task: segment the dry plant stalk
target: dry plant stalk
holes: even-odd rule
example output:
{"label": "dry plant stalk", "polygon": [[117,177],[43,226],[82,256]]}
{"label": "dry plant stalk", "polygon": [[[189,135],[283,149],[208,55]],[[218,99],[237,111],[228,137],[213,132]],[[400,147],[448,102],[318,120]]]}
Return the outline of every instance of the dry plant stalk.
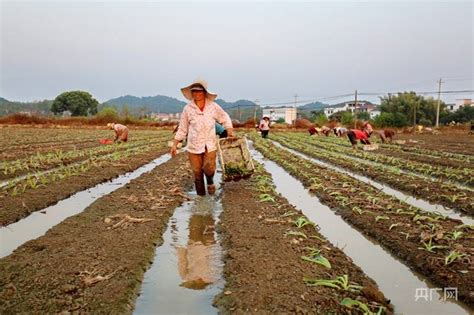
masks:
{"label": "dry plant stalk", "polygon": [[90,286],[103,281],[110,279],[117,271],[117,270],[107,275],[103,276],[99,275],[97,270],[95,269],[91,272],[90,272],[86,270],[81,272],[80,275],[83,279],[82,280],[86,286]]}
{"label": "dry plant stalk", "polygon": [[143,223],[148,222],[153,220],[154,219],[146,218],[134,218],[127,214],[120,214],[112,216],[111,216],[104,219],[105,224],[111,224],[114,218],[115,219],[122,219],[117,223],[112,226],[113,227],[108,227],[108,229],[114,229],[122,226],[123,227],[127,227],[134,223]]}

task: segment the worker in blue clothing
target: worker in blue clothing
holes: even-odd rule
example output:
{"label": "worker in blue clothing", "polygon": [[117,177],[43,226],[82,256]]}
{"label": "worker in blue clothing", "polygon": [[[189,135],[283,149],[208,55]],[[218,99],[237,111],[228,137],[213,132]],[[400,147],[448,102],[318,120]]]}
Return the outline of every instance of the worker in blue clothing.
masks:
{"label": "worker in blue clothing", "polygon": [[228,134],[227,135],[227,131],[221,124],[217,123],[215,125],[216,135],[220,136],[218,137],[221,138],[227,138]]}

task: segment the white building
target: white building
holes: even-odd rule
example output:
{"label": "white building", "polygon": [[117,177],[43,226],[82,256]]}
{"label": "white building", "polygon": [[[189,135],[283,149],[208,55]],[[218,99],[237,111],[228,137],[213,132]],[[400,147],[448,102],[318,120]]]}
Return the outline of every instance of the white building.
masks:
{"label": "white building", "polygon": [[378,110],[373,110],[369,112],[370,118],[371,119],[373,119],[381,114],[382,113]]}
{"label": "white building", "polygon": [[357,102],[357,107],[354,101],[350,101],[340,104],[339,106],[335,106],[329,107],[324,108],[324,112],[327,117],[328,117],[333,114],[338,112],[349,111],[352,113],[357,112],[370,112],[375,109],[374,105],[368,102],[363,101]]}
{"label": "white building", "polygon": [[280,119],[281,118],[283,118],[287,124],[293,124],[293,123],[296,119],[297,115],[296,108],[294,107],[266,107],[268,108],[263,108],[263,116],[268,116],[270,119],[270,121],[276,121]]}
{"label": "white building", "polygon": [[151,113],[150,116],[151,119],[161,121],[178,121],[180,117],[180,113]]}
{"label": "white building", "polygon": [[459,109],[464,106],[474,106],[474,101],[473,103],[472,99],[457,99],[455,104],[447,104],[446,107],[448,111],[453,112],[458,110]]}

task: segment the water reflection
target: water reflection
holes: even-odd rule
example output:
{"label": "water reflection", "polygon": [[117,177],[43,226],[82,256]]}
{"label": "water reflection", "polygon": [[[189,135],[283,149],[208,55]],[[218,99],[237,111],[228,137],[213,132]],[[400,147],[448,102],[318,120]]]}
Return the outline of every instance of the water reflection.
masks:
{"label": "water reflection", "polygon": [[[183,281],[180,285],[186,288],[198,290],[203,289],[215,281],[215,273],[212,262],[213,260],[213,246],[216,242],[214,235],[214,219],[211,213],[205,214],[199,214],[193,213],[189,220],[188,231],[188,241],[186,247],[180,246],[176,246],[178,261],[178,268],[180,276]],[[200,202],[196,202],[194,207],[191,210],[202,212],[202,207],[209,203],[202,199]]]}
{"label": "water reflection", "polygon": [[[145,274],[140,294],[136,302],[134,314],[214,314],[218,312],[212,305],[213,298],[222,290],[224,283],[222,276],[222,251],[219,244],[219,240],[214,228],[222,211],[222,206],[219,196],[197,196],[194,192],[190,192],[192,201],[185,203],[176,209],[163,236],[163,244],[156,249],[154,263]],[[216,174],[216,182],[220,183],[220,176]]]}

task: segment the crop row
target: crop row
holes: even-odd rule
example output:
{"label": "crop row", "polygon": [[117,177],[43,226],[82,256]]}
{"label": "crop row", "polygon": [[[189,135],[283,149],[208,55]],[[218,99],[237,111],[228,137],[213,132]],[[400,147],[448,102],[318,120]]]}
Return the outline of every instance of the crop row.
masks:
{"label": "crop row", "polygon": [[[468,154],[464,154],[449,152],[438,150],[428,149],[415,146],[410,146],[402,144],[390,143],[384,143],[386,144],[381,144],[381,148],[387,149],[400,152],[405,152],[422,156],[429,156],[441,158],[451,159],[458,162],[463,163],[463,162],[474,163],[474,156]],[[345,137],[340,138],[336,137],[329,137],[327,138],[323,137],[319,137],[320,140],[324,142],[328,142],[328,141],[342,145],[347,146],[348,142],[347,138]],[[372,136],[371,140],[377,140],[377,137]]]}
{"label": "crop row", "polygon": [[344,154],[321,149],[317,147],[309,147],[306,143],[299,141],[286,139],[277,135],[278,136],[271,136],[284,146],[297,150],[310,156],[330,163],[357,173],[385,183],[395,188],[412,195],[418,196],[430,201],[442,204],[453,209],[465,212],[470,214],[474,214],[474,192],[457,186],[451,183],[436,181],[413,174],[402,172],[399,168],[392,166],[385,166],[362,160],[359,160],[355,163],[353,159],[349,158]]}
{"label": "crop row", "polygon": [[28,189],[36,189],[42,186],[46,186],[52,182],[79,175],[88,171],[92,168],[96,168],[108,163],[120,161],[130,156],[147,152],[153,149],[160,149],[165,147],[167,143],[163,140],[152,144],[130,147],[125,150],[117,150],[112,153],[99,156],[93,156],[81,162],[59,167],[50,171],[34,173],[22,178],[9,180],[6,185],[2,187],[2,194],[16,196],[24,192]]}
{"label": "crop row", "polygon": [[66,142],[69,141],[93,140],[102,137],[106,137],[111,135],[112,131],[103,129],[65,129],[43,128],[2,128],[0,131],[0,135],[5,135],[0,142],[3,148],[16,147],[24,147],[45,144]]}
{"label": "crop row", "polygon": [[[60,146],[71,144],[77,144],[91,142],[97,143],[100,138],[109,138],[113,137],[113,131],[109,130],[99,129],[53,129],[31,128],[26,129],[4,128],[0,130],[0,153],[6,153],[10,151],[38,149],[36,148]],[[133,130],[129,132],[134,139],[152,137],[158,133],[154,130]]]}
{"label": "crop row", "polygon": [[423,211],[391,196],[351,177],[318,165],[289,152],[277,147],[270,142],[254,137],[254,145],[266,157],[276,162],[300,180],[326,204],[333,209],[351,224],[378,241],[395,255],[429,278],[435,283],[444,287],[458,287],[460,298],[474,305],[474,297],[470,293],[474,288],[474,277],[470,268],[474,253],[474,240],[472,233],[474,226],[463,225],[461,221],[447,218],[443,216]]}
{"label": "crop row", "polygon": [[[368,291],[377,292],[375,284],[362,273],[343,252],[336,248],[319,232],[319,228],[316,223],[311,221],[299,211],[288,204],[287,200],[283,198],[276,192],[270,175],[265,172],[261,164],[255,162],[256,172],[247,188],[252,201],[256,199],[261,205],[258,212],[252,215],[259,218],[251,223],[259,230],[271,229],[283,235],[276,240],[269,240],[277,243],[280,239],[291,244],[291,252],[296,252],[294,259],[300,262],[293,262],[290,254],[288,264],[295,267],[292,271],[288,270],[301,279],[302,284],[306,286],[310,295],[317,294],[331,300],[335,299],[339,305],[336,312],[347,311],[359,312],[366,314],[385,314],[387,310],[387,300],[364,294]],[[319,306],[315,305],[312,307],[320,307],[319,312],[328,312],[323,305]],[[335,306],[331,311],[336,311]]]}
{"label": "crop row", "polygon": [[143,139],[119,145],[101,146],[80,150],[76,150],[64,151],[60,150],[46,153],[38,153],[27,158],[19,159],[11,161],[5,161],[0,164],[0,179],[4,179],[21,175],[27,172],[42,170],[47,170],[60,165],[66,165],[83,159],[90,158],[95,156],[107,154],[118,151],[127,150],[131,148],[146,145],[153,144],[157,142],[162,142],[165,137],[169,137],[169,133],[161,133],[156,135],[153,139]]}
{"label": "crop row", "polygon": [[357,150],[353,150],[348,146],[344,147],[327,141],[321,142],[320,139],[309,137],[304,138],[297,134],[283,133],[279,133],[278,136],[305,142],[322,149],[343,154],[347,156],[351,156],[378,163],[385,165],[391,165],[404,170],[436,178],[460,182],[464,185],[474,186],[474,170],[469,168],[461,167],[457,168],[437,166],[430,164],[418,162],[392,156],[388,156],[383,154],[379,154],[374,151],[369,152]]}

